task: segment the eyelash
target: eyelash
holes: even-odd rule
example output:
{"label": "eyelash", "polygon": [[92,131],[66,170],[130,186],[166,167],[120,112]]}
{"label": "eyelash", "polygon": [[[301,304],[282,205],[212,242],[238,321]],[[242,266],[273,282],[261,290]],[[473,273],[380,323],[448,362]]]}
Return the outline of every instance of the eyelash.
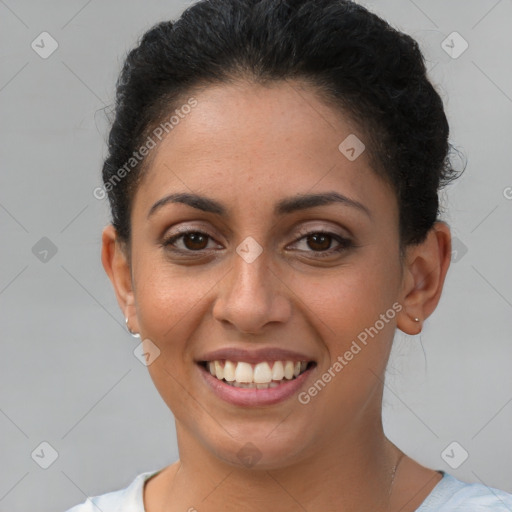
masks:
{"label": "eyelash", "polygon": [[[317,258],[321,258],[345,251],[355,246],[352,241],[337,234],[331,232],[318,230],[313,230],[311,231],[301,232],[300,237],[293,243],[296,243],[312,235],[326,235],[338,242],[340,244],[338,248],[334,249],[330,249],[323,251],[300,251],[303,252],[310,252],[315,253]],[[214,239],[208,233],[197,230],[186,230],[170,237],[163,241],[162,246],[167,249],[173,245],[179,239],[189,234],[197,234],[205,236],[212,241]],[[170,248],[171,251],[177,253],[202,253],[208,249],[195,250]]]}

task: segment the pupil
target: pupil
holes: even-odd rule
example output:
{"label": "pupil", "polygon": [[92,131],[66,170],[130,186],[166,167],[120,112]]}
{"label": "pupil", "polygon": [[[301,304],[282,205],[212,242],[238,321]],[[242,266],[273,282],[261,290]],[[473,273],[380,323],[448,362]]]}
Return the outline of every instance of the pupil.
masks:
{"label": "pupil", "polygon": [[[313,244],[318,244],[320,240],[320,246],[321,244],[320,250],[325,250],[329,248],[330,244],[330,235],[316,234],[314,235],[310,235],[308,238],[308,243],[312,241],[313,241]],[[324,242],[323,244],[321,243]]]}
{"label": "pupil", "polygon": [[[186,235],[185,240],[187,240],[191,241],[191,244],[185,244],[189,247],[187,248],[196,249],[200,249],[204,248],[204,241],[207,239],[202,234],[198,233],[190,233]],[[202,240],[203,244],[200,244]]]}

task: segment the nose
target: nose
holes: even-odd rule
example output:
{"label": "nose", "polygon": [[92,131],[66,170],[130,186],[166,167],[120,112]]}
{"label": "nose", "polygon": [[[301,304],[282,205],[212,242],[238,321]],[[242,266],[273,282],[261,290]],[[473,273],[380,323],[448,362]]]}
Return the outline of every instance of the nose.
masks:
{"label": "nose", "polygon": [[289,318],[292,310],[289,298],[289,289],[275,271],[269,267],[267,258],[264,251],[259,257],[249,263],[235,253],[232,271],[219,284],[218,295],[213,310],[214,318],[224,324],[228,323],[240,332],[249,333],[260,333],[268,323],[285,323]]}

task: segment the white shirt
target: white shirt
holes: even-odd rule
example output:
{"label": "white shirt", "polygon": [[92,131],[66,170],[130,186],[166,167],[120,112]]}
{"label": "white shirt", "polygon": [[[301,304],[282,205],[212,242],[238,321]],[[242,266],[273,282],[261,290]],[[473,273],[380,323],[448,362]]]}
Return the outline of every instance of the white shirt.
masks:
{"label": "white shirt", "polygon": [[[480,484],[470,484],[460,481],[442,470],[443,477],[415,512],[512,512],[512,494]],[[127,488],[89,498],[83,503],[73,507],[65,512],[145,512],[143,501],[143,492],[144,482],[161,470],[140,473]]]}

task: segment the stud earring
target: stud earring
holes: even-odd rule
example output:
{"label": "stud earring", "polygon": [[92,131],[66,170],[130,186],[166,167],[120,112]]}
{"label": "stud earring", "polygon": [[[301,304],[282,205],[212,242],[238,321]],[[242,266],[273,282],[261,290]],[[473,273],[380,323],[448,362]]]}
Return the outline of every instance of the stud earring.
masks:
{"label": "stud earring", "polygon": [[136,338],[140,338],[140,334],[133,331],[132,331],[128,325],[128,318],[125,318],[126,327],[128,331],[132,336]]}
{"label": "stud earring", "polygon": [[417,322],[421,321],[420,320],[419,318],[415,317],[414,316],[414,321]]}

